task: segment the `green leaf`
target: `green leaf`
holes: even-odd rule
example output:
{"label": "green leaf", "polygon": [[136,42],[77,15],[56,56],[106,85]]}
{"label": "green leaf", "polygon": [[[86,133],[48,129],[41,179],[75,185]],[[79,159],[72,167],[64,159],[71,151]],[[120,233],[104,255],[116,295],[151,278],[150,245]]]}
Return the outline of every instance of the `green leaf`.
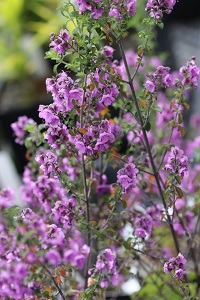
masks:
{"label": "green leaf", "polygon": [[178,124],[181,124],[183,120],[183,118],[182,114],[178,114]]}
{"label": "green leaf", "polygon": [[46,292],[43,292],[42,296],[45,297],[49,297],[50,295],[48,291],[44,291]]}
{"label": "green leaf", "polygon": [[145,126],[145,129],[146,131],[150,131],[151,127],[151,126],[150,122],[147,122]]}
{"label": "green leaf", "polygon": [[30,137],[26,138],[25,143],[25,147],[28,149],[32,144],[32,139],[33,138]]}
{"label": "green leaf", "polygon": [[176,191],[179,197],[182,198],[183,196],[183,191],[181,190],[182,189],[176,186],[175,187]]}
{"label": "green leaf", "polygon": [[160,112],[158,113],[162,113],[162,108],[158,106],[156,106],[155,105],[154,110]]}
{"label": "green leaf", "polygon": [[169,197],[169,193],[167,192],[165,192],[163,196],[164,196],[164,200],[166,201]]}
{"label": "green leaf", "polygon": [[175,177],[175,178],[178,184],[181,184],[180,176],[178,175],[176,176]]}
{"label": "green leaf", "polygon": [[160,29],[163,29],[164,27],[164,23],[162,22],[160,20],[157,24]]}
{"label": "green leaf", "polygon": [[123,245],[126,250],[131,250],[131,248],[130,244],[126,241],[122,243],[124,244]]}
{"label": "green leaf", "polygon": [[34,133],[35,131],[36,124],[34,123],[35,124],[27,123],[25,127],[25,130],[29,132],[30,133]]}
{"label": "green leaf", "polygon": [[127,205],[126,201],[122,200],[121,202],[124,209],[128,206]]}
{"label": "green leaf", "polygon": [[182,138],[185,134],[185,128],[182,126],[178,126],[178,130],[180,133],[180,137]]}

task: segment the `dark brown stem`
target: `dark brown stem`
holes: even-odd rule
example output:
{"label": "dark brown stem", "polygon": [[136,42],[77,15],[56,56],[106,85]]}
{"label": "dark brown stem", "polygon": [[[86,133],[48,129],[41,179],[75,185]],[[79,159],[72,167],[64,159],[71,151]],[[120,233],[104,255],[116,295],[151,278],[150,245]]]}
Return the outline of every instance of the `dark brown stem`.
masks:
{"label": "dark brown stem", "polygon": [[[86,214],[87,232],[87,244],[91,249],[91,235],[89,227],[90,219],[90,214],[89,205],[90,207],[88,189],[87,182],[86,171],[84,154],[82,154],[81,159],[82,168],[83,180],[84,192],[86,207]],[[87,288],[88,276],[88,271],[90,267],[91,251],[90,251],[89,255],[88,253],[85,269],[85,289]],[[80,125],[82,128],[84,124],[83,113],[83,106],[85,99],[85,89],[84,91],[81,105],[80,118]],[[86,74],[84,82],[84,86],[86,86],[87,79],[87,75]]]}
{"label": "dark brown stem", "polygon": [[54,277],[48,268],[44,265],[43,264],[43,268],[46,270],[54,284],[60,295],[63,300],[67,300],[66,299],[61,289],[57,283]]}

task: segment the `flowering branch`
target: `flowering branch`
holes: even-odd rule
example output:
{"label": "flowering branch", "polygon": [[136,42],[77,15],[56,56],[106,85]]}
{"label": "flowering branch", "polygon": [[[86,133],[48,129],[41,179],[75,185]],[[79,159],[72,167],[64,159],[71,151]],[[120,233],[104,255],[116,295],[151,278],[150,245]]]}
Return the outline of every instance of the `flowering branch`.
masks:
{"label": "flowering branch", "polygon": [[133,84],[132,82],[130,73],[123,47],[122,43],[123,42],[119,41],[120,53],[121,51],[122,58],[124,62],[127,74],[129,79],[129,83],[131,90],[133,99],[139,118],[140,124],[144,138],[148,155],[149,155],[149,157],[155,178],[161,198],[167,217],[170,228],[173,238],[177,253],[181,252],[180,251],[178,241],[169,215],[165,199],[164,198],[163,192],[160,184],[159,175],[153,159],[148,139],[144,126],[140,110],[137,100]]}

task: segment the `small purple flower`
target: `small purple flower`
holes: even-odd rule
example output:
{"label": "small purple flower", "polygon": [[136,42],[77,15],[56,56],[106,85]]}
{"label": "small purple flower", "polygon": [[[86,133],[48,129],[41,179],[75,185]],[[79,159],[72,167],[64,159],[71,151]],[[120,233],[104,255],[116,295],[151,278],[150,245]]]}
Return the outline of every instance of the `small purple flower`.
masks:
{"label": "small purple flower", "polygon": [[179,279],[183,278],[183,277],[186,272],[185,273],[185,268],[187,261],[181,253],[179,253],[177,257],[173,257],[168,260],[169,261],[164,264],[164,272],[166,273],[170,273],[173,269],[175,272],[174,277],[178,278]]}
{"label": "small purple flower", "polygon": [[109,284],[107,280],[106,279],[102,279],[104,280],[101,280],[100,284],[101,288],[107,288]]}
{"label": "small purple flower", "polygon": [[57,265],[61,264],[61,256],[57,250],[55,249],[50,249],[45,255],[46,260],[50,263],[48,264]]}
{"label": "small purple flower", "polygon": [[170,171],[168,172],[176,174],[180,176],[180,178],[183,178],[185,174],[188,170],[188,159],[184,154],[183,150],[181,150],[177,147],[172,147],[171,149],[171,153],[168,157],[167,162],[164,167],[163,170]]}
{"label": "small purple flower", "polygon": [[124,167],[117,172],[117,182],[121,185],[123,189],[123,193],[125,194],[129,193],[132,189],[136,187],[136,176],[139,171],[138,170],[135,165],[131,162],[126,164],[125,163]]}
{"label": "small purple flower", "polygon": [[111,281],[113,286],[117,286],[119,282],[119,275],[116,273],[115,273],[111,275],[110,278]]}
{"label": "small purple flower", "polygon": [[136,1],[138,0],[128,0],[127,2],[126,0],[126,4],[128,11],[129,15],[135,15],[136,11]]}
{"label": "small purple flower", "polygon": [[151,17],[158,19],[162,18],[163,12],[167,12],[165,13],[170,14],[171,13],[176,2],[176,0],[156,0],[158,1],[152,0],[148,0],[145,11],[146,10],[149,13]]}
{"label": "small purple flower", "polygon": [[104,45],[102,52],[101,50],[101,54],[104,54],[106,57],[111,58],[113,57],[114,49],[111,47],[107,45],[105,47]]}
{"label": "small purple flower", "polygon": [[151,80],[147,80],[144,86],[146,87],[144,88],[147,88],[149,92],[153,93],[155,90],[155,86],[154,82],[150,81]]}
{"label": "small purple flower", "polygon": [[59,34],[57,36],[55,33],[51,33],[51,39],[50,37],[51,43],[48,45],[51,47],[53,47],[54,51],[61,55],[64,55],[67,49],[69,49],[71,47],[69,43],[70,37],[70,36],[67,30],[65,29],[61,29]]}
{"label": "small purple flower", "polygon": [[96,264],[96,268],[101,271],[102,269],[103,271],[106,267],[105,262],[104,264],[103,260],[98,260]]}
{"label": "small purple flower", "polygon": [[170,69],[169,67],[165,67],[161,65],[157,67],[155,72],[146,74],[147,78],[148,78],[145,83],[144,86],[146,88],[152,93],[156,91],[160,88],[166,88],[170,86],[172,82],[172,76],[170,73],[169,75]]}
{"label": "small purple flower", "polygon": [[105,106],[108,106],[112,104],[115,100],[115,98],[108,94],[107,95],[103,95],[103,96],[100,102]]}
{"label": "small purple flower", "polygon": [[113,6],[110,8],[109,14],[107,14],[111,17],[115,17],[117,19],[122,19],[122,17],[117,7]]}
{"label": "small purple flower", "polygon": [[0,190],[0,208],[3,209],[5,208],[13,205],[13,201],[15,198],[13,191],[9,188],[5,189],[4,188],[1,192]]}
{"label": "small purple flower", "polygon": [[103,15],[104,9],[103,7],[102,7],[98,9],[94,9],[92,13],[91,14],[94,19],[98,19],[99,18]]}
{"label": "small purple flower", "polygon": [[179,72],[182,78],[183,78],[181,82],[183,86],[189,86],[192,88],[198,88],[198,81],[200,78],[200,68],[196,66],[195,59],[194,57],[189,61],[188,60],[187,65],[180,68]]}
{"label": "small purple flower", "polygon": [[135,218],[134,227],[136,227],[135,231],[135,235],[142,237],[140,238],[144,238],[149,234],[150,236],[152,229],[152,221],[153,223],[152,217],[148,214],[145,215],[140,217]]}
{"label": "small purple flower", "polygon": [[174,277],[177,277],[179,279],[183,278],[183,277],[186,273],[183,269],[179,269],[175,271]]}
{"label": "small purple flower", "polygon": [[14,132],[14,133],[16,136],[15,142],[21,145],[23,145],[25,139],[27,134],[26,128],[27,124],[36,124],[33,119],[29,118],[26,116],[22,116],[20,117],[19,117],[17,122],[11,124],[11,127]]}

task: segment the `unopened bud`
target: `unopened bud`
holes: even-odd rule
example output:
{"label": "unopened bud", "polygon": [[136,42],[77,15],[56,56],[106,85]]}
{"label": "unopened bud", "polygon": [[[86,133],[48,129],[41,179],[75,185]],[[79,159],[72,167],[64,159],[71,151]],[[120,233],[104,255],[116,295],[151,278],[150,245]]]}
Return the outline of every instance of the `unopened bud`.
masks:
{"label": "unopened bud", "polygon": [[88,280],[88,287],[89,287],[95,284],[96,283],[96,279],[91,277],[89,277]]}

